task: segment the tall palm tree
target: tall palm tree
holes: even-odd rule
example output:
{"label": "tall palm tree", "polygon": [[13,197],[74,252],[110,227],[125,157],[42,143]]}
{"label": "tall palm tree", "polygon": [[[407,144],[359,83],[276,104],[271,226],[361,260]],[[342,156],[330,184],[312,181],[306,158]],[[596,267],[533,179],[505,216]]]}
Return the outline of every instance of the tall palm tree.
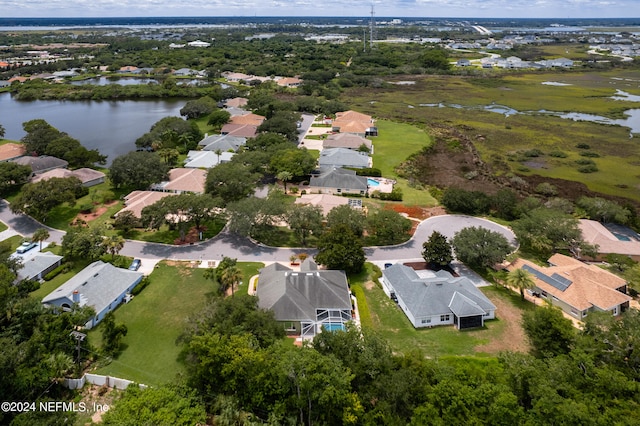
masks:
{"label": "tall palm tree", "polygon": [[285,195],[287,192],[287,182],[291,180],[293,178],[293,174],[291,172],[287,171],[280,171],[276,176],[276,178],[282,181],[284,185],[284,189]]}
{"label": "tall palm tree", "polygon": [[124,238],[118,235],[109,236],[105,237],[102,244],[105,246],[107,252],[111,254],[113,260],[116,254],[120,252],[124,246],[125,242]]}
{"label": "tall palm tree", "polygon": [[234,295],[234,286],[242,280],[243,276],[242,272],[235,266],[230,266],[223,271],[221,278],[221,283],[223,287],[223,291],[230,287],[232,292],[232,298]]}
{"label": "tall palm tree", "polygon": [[511,286],[519,289],[521,296],[522,300],[526,299],[525,298],[524,292],[526,288],[527,289],[533,288],[535,285],[532,275],[527,271],[521,268],[510,271],[507,275],[506,282]]}
{"label": "tall palm tree", "polygon": [[42,242],[45,241],[50,237],[50,235],[47,229],[43,228],[39,228],[33,233],[32,237],[32,241],[40,243],[39,244],[39,248],[41,252],[42,249]]}
{"label": "tall palm tree", "polygon": [[217,156],[217,164],[220,164],[220,157],[222,153],[222,150],[218,148],[214,152]]}

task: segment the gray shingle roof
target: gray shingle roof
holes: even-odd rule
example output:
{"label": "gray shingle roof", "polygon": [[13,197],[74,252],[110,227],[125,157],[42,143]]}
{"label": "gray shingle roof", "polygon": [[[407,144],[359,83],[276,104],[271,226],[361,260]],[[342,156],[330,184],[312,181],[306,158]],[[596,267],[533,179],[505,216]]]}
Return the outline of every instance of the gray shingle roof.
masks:
{"label": "gray shingle roof", "polygon": [[412,268],[399,264],[395,264],[383,271],[383,275],[392,286],[396,294],[405,304],[415,318],[453,313],[459,316],[480,315],[487,311],[496,309],[487,297],[475,287],[473,283],[466,278],[457,278],[445,271],[439,271],[431,277],[421,278]]}
{"label": "gray shingle roof", "polygon": [[[351,304],[346,276],[343,271],[329,270],[311,270],[296,272],[285,266],[276,263],[262,269],[258,283],[257,294],[260,308],[273,310],[277,320],[283,321],[316,320],[316,309],[336,309],[340,310],[351,309]],[[312,267],[309,263],[308,268]]]}
{"label": "gray shingle roof", "polygon": [[30,258],[24,263],[22,268],[18,272],[18,280],[31,279],[37,276],[43,271],[52,266],[63,258],[50,252],[42,252],[44,253],[39,253]]}
{"label": "gray shingle roof", "polygon": [[359,153],[359,152],[344,148],[331,148],[329,149],[325,149],[321,151],[318,163],[321,167],[332,166],[338,166],[362,168],[368,167],[370,162],[370,158],[368,155]]}
{"label": "gray shingle roof", "polygon": [[367,181],[366,177],[358,176],[356,175],[355,171],[338,168],[334,168],[317,176],[311,178],[309,186],[314,187],[337,188],[341,188],[351,190],[367,190]]}
{"label": "gray shingle roof", "polygon": [[132,271],[116,267],[111,264],[100,261],[96,261],[85,268],[65,283],[43,298],[42,303],[49,303],[61,298],[73,299],[73,293],[76,289],[80,295],[80,306],[88,305],[94,307],[97,313],[101,312],[129,287],[143,276],[142,272]]}
{"label": "gray shingle roof", "polygon": [[234,136],[230,135],[212,135],[207,137],[200,141],[198,145],[204,147],[201,149],[208,151],[215,151],[219,149],[224,152],[231,150],[237,151],[239,147],[245,145],[246,141],[245,137]]}

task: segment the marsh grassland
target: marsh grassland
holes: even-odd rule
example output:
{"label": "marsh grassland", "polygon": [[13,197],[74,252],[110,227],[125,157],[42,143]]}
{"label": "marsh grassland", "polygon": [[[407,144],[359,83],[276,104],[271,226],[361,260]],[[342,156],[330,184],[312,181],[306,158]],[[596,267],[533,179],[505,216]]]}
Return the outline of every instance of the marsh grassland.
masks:
{"label": "marsh grassland", "polygon": [[[582,73],[557,71],[553,72],[505,75],[498,77],[450,77],[446,76],[410,77],[404,76],[399,80],[416,80],[412,85],[387,85],[378,89],[352,89],[348,95],[355,108],[376,117],[413,124],[444,140],[453,151],[460,146],[455,139],[462,139],[473,148],[490,174],[497,178],[516,174],[526,178],[533,176],[537,179],[557,179],[586,185],[585,190],[640,202],[640,135],[631,134],[629,128],[584,121],[575,121],[547,114],[550,112],[572,112],[595,115],[612,119],[623,119],[625,110],[640,108],[640,102],[611,99],[620,90],[632,95],[640,95],[638,72],[628,71]],[[487,107],[503,106],[515,110],[518,114],[504,114],[488,111]],[[438,186],[439,182],[424,178],[423,184]],[[458,171],[462,174],[470,172],[466,169]],[[429,166],[437,168],[437,163]]]}

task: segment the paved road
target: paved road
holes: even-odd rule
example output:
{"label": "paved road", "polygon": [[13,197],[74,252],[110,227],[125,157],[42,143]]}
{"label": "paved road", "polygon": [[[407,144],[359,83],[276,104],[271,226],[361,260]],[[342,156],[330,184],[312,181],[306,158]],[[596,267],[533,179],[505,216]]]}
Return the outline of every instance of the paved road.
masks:
{"label": "paved road", "polygon": [[[257,244],[246,238],[224,232],[206,242],[185,246],[177,246],[128,240],[120,254],[138,258],[156,260],[164,259],[179,260],[219,260],[224,256],[236,258],[240,261],[277,261],[288,262],[291,255],[302,253],[315,254],[315,249],[291,248],[274,248]],[[508,228],[484,219],[460,215],[446,215],[429,218],[421,222],[411,240],[401,245],[380,247],[369,247],[364,250],[368,261],[392,261],[421,260],[422,243],[427,240],[433,231],[438,231],[449,238],[462,229],[473,226],[486,228],[504,235],[515,248],[517,244],[513,232]],[[0,220],[21,235],[30,236],[37,228],[46,227],[51,235],[48,241],[61,242],[64,232],[47,227],[28,216],[13,214],[5,200],[0,200]]]}

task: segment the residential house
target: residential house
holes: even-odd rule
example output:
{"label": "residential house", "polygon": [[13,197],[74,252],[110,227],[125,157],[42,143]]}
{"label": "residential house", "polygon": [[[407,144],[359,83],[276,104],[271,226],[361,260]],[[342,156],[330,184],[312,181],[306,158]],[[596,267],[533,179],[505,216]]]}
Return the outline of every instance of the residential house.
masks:
{"label": "residential house", "polygon": [[104,182],[106,175],[99,171],[88,168],[81,168],[73,171],[66,169],[54,169],[35,176],[31,181],[33,183],[54,178],[63,178],[76,177],[81,181],[83,186],[88,187],[94,186]]}
{"label": "residential house", "polygon": [[56,268],[61,265],[63,257],[49,252],[41,252],[30,257],[24,262],[22,267],[18,270],[16,282],[24,280],[41,280],[47,274]]}
{"label": "residential house", "polygon": [[263,116],[252,113],[237,115],[230,117],[229,123],[232,124],[259,126],[267,119]]}
{"label": "residential house", "polygon": [[246,106],[248,102],[247,98],[240,97],[236,97],[236,98],[229,99],[224,102],[225,109],[226,108],[242,108]]}
{"label": "residential house", "polygon": [[60,159],[56,157],[43,155],[44,156],[24,156],[11,160],[12,161],[18,164],[30,166],[32,170],[32,175],[36,175],[44,173],[48,171],[53,170],[59,168],[65,168],[68,166],[68,162],[64,160]]}
{"label": "residential house", "polygon": [[328,330],[344,329],[345,324],[352,320],[352,305],[346,276],[343,271],[331,270],[318,270],[317,266],[311,259],[307,259],[301,266],[299,272],[277,263],[268,266],[262,269],[259,276],[259,284],[257,288],[258,304],[260,308],[272,310],[277,321],[283,324],[288,334],[299,336],[304,339],[311,339],[321,331],[323,327]]}
{"label": "residential house", "polygon": [[431,271],[417,271],[407,266],[400,264],[394,264],[384,270],[381,279],[382,287],[386,294],[398,304],[415,328],[430,327],[441,325],[453,325],[458,329],[464,329],[484,326],[484,320],[494,319],[496,307],[468,278],[452,276],[449,272],[443,270],[435,272]]}
{"label": "residential house", "polygon": [[231,82],[249,81],[255,77],[255,76],[242,73],[230,72],[224,72],[220,74],[223,77],[228,81]]}
{"label": "residential house", "polygon": [[292,88],[301,86],[303,82],[304,81],[299,78],[295,77],[281,77],[283,78],[276,79],[276,84],[281,87],[290,87]]}
{"label": "residential house", "polygon": [[245,145],[247,138],[238,136],[228,135],[210,135],[212,136],[207,136],[199,142],[199,146],[203,147],[202,150],[207,151],[215,151],[219,150],[223,152],[227,152],[231,151],[236,152],[240,147]]}
{"label": "residential house", "polygon": [[311,177],[309,185],[309,192],[325,193],[330,194],[358,194],[364,196],[367,192],[368,186],[366,177],[357,176],[355,171],[338,168],[333,168],[321,171],[319,175]]}
{"label": "residential house", "polygon": [[89,329],[98,324],[106,314],[112,311],[118,306],[143,278],[143,273],[115,267],[111,264],[97,261],[92,263],[66,282],[43,298],[42,303],[50,307],[66,310],[71,309],[74,304],[93,307],[96,313],[84,326]]}
{"label": "residential house", "polygon": [[24,156],[26,153],[26,149],[24,145],[16,143],[7,143],[0,146],[0,162],[8,161]]}
{"label": "residential house", "polygon": [[346,197],[338,196],[330,194],[304,194],[295,200],[295,204],[310,205],[320,207],[324,216],[325,216],[334,208],[343,205],[349,205],[355,208],[362,208],[362,199],[350,199]]}
{"label": "residential house", "polygon": [[188,193],[203,194],[205,189],[206,175],[208,171],[194,168],[174,168],[169,171],[169,181],[167,181],[152,185],[151,189],[155,191],[179,193]]}
{"label": "residential house", "polygon": [[236,153],[224,151],[218,155],[215,151],[188,151],[187,158],[183,168],[192,168],[209,169],[216,166],[221,163],[229,162]]}
{"label": "residential house", "polygon": [[202,40],[198,40],[190,42],[189,42],[186,44],[190,47],[202,48],[206,48],[211,46],[211,43],[200,41]]}
{"label": "residential house", "polygon": [[560,254],[555,254],[548,260],[549,266],[543,267],[524,259],[518,259],[506,268],[510,270],[523,268],[532,275],[535,285],[532,291],[570,315],[580,320],[587,316],[589,312],[600,311],[609,311],[615,316],[628,309],[631,297],[627,295],[627,284],[625,280],[593,264],[587,264],[571,257]]}
{"label": "residential house", "polygon": [[598,247],[598,254],[594,260],[605,260],[608,254],[618,254],[627,256],[636,261],[640,261],[640,236],[634,231],[628,228],[617,225],[611,224],[604,225],[597,221],[583,219],[579,221],[579,225],[584,241]]}
{"label": "residential house", "polygon": [[373,146],[370,140],[356,134],[345,133],[330,134],[323,142],[322,145],[323,149],[338,148],[343,148],[358,151],[364,146],[372,155],[373,151]]}
{"label": "residential house", "polygon": [[248,124],[240,124],[226,123],[221,129],[221,135],[227,135],[246,138],[254,138],[257,134],[257,126]]}
{"label": "residential house", "polygon": [[374,125],[375,123],[371,116],[350,110],[349,111],[339,112],[336,113],[336,117],[332,123],[332,131],[342,133],[353,133],[364,137],[367,136],[377,136],[378,132],[376,127]]}
{"label": "residential house", "polygon": [[360,152],[343,148],[331,148],[329,149],[323,149],[320,153],[318,163],[320,167],[335,167],[358,168],[370,168],[372,165],[372,158],[365,152]]}
{"label": "residential house", "polygon": [[134,66],[123,66],[116,72],[121,73],[133,73],[137,71],[138,71],[138,67]]}
{"label": "residential house", "polygon": [[116,213],[115,216],[119,215],[126,211],[130,211],[136,218],[140,219],[142,210],[147,206],[154,204],[161,199],[167,196],[178,195],[174,193],[154,191],[133,191],[124,197],[124,201],[125,207]]}
{"label": "residential house", "polygon": [[175,76],[198,76],[200,75],[200,71],[195,70],[188,68],[182,68],[171,72]]}
{"label": "residential house", "polygon": [[461,67],[467,67],[471,66],[471,64],[470,60],[466,59],[460,59],[456,62],[456,66]]}

